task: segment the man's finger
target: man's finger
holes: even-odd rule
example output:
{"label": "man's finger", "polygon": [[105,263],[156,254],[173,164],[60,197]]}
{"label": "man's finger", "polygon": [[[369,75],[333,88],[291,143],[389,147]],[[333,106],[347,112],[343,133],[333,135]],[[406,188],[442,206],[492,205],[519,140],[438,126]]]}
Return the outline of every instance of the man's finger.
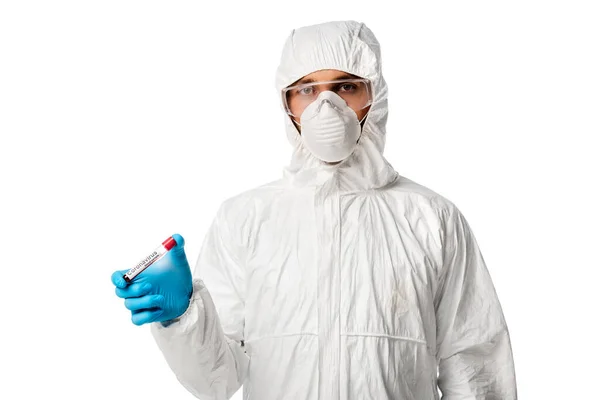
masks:
{"label": "man's finger", "polygon": [[141,297],[126,298],[124,302],[125,306],[128,310],[134,311],[138,311],[146,309],[157,308],[161,308],[164,303],[164,296],[160,295],[146,295]]}
{"label": "man's finger", "polygon": [[136,325],[142,325],[148,323],[155,322],[162,314],[162,309],[148,309],[135,312],[132,313],[132,322]]}
{"label": "man's finger", "polygon": [[132,283],[124,288],[119,288],[118,286],[115,290],[116,295],[121,298],[132,298],[144,296],[151,292],[152,286],[148,283]]}

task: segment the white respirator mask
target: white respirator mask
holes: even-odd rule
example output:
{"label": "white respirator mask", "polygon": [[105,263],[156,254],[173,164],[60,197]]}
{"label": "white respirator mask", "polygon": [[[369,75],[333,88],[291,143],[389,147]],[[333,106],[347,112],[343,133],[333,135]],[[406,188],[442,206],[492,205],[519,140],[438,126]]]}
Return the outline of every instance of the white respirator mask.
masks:
{"label": "white respirator mask", "polygon": [[313,103],[308,105],[301,115],[300,121],[302,141],[307,149],[316,157],[323,161],[330,162],[336,162],[341,161],[350,156],[356,147],[361,134],[361,124],[368,113],[359,121],[354,110],[348,106],[343,98],[331,91],[322,91]]}

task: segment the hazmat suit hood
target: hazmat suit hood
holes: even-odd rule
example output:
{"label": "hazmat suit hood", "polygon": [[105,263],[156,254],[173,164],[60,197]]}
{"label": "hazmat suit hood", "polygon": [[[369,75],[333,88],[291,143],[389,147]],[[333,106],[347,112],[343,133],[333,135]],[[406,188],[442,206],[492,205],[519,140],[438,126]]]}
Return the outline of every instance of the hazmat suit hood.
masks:
{"label": "hazmat suit hood", "polygon": [[372,81],[373,95],[373,102],[367,115],[357,147],[349,157],[336,164],[328,164],[317,158],[304,146],[299,132],[281,103],[281,108],[285,116],[285,126],[287,137],[294,149],[290,163],[284,170],[284,176],[293,186],[309,186],[326,187],[331,190],[348,192],[378,188],[393,182],[397,178],[397,173],[384,157],[383,152],[385,146],[386,124],[388,112],[387,85],[382,74],[380,46],[372,31],[363,23],[352,21],[334,21],[294,29],[286,39],[276,75],[276,84],[277,94],[281,99],[281,90],[308,74],[322,69],[333,69],[343,71]]}

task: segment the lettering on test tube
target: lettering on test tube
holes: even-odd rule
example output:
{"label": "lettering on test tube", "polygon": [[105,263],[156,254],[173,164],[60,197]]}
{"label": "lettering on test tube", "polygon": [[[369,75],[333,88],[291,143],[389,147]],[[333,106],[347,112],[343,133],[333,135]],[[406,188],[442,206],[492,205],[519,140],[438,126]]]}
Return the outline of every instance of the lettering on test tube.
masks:
{"label": "lettering on test tube", "polygon": [[172,236],[163,241],[162,243],[158,248],[154,250],[151,254],[144,258],[126,273],[123,277],[127,283],[130,283],[134,278],[151,265],[162,258],[165,254],[175,246],[176,246],[176,242]]}

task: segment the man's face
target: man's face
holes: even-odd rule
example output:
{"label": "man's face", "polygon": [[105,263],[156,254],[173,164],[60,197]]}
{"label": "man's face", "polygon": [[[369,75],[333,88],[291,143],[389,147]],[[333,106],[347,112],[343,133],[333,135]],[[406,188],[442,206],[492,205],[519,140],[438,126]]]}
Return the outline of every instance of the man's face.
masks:
{"label": "man's face", "polygon": [[[293,86],[307,83],[325,81],[331,81],[347,79],[355,79],[360,77],[341,71],[333,69],[322,70],[316,71],[303,77],[290,85],[288,86]],[[359,110],[354,110],[359,121],[361,121],[370,109],[370,106]],[[297,123],[295,125],[301,135],[300,116],[289,116]],[[335,83],[326,83],[322,85],[321,90],[333,90]]]}

